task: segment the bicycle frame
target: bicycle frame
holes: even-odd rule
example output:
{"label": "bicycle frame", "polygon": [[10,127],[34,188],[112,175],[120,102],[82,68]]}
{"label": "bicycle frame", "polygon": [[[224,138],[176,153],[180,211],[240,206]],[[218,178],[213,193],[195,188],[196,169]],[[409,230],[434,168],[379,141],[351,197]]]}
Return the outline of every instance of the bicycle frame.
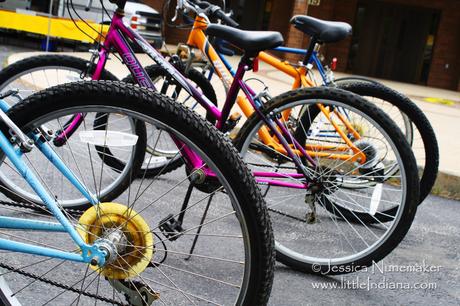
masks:
{"label": "bicycle frame", "polygon": [[[316,85],[312,81],[305,77],[307,73],[307,69],[303,65],[296,69],[292,65],[281,60],[265,52],[261,52],[259,55],[259,59],[268,64],[272,66],[294,78],[294,82],[292,88],[295,89],[301,86],[310,86],[312,87]],[[318,70],[322,79],[324,85],[328,85],[332,83],[332,80],[328,76],[325,69],[322,64],[320,59],[318,57],[318,52],[314,50],[309,61],[309,63],[315,66]],[[308,52],[304,49],[286,47],[280,46],[271,50],[287,53],[302,55],[306,56]],[[219,56],[225,65],[232,75],[234,75],[234,71],[229,62],[225,58],[224,54],[218,53]],[[364,80],[369,81],[368,78]]]}
{"label": "bicycle frame", "polygon": [[[154,84],[136,57],[128,43],[128,39],[135,45],[139,47],[156,63],[166,70],[170,76],[176,80],[185,90],[217,120],[216,126],[220,129],[224,128],[232,107],[237,99],[242,99],[237,95],[240,88],[245,94],[251,111],[256,110],[267,126],[271,129],[278,140],[276,146],[282,146],[287,155],[294,160],[300,170],[304,167],[298,155],[304,156],[314,166],[315,162],[307,153],[304,148],[295,141],[289,143],[286,139],[289,133],[278,118],[266,118],[259,109],[260,104],[253,99],[254,93],[242,80],[245,72],[251,64],[250,59],[246,58],[241,61],[229,87],[228,94],[222,112],[191,84],[187,79],[156,50],[137,33],[124,25],[122,20],[123,15],[116,11],[112,19],[111,25],[99,52],[99,58],[92,79],[99,80],[111,50],[115,50],[121,56],[137,83],[148,88],[155,89]],[[286,174],[267,172],[253,172],[257,182],[268,185],[304,189],[308,189],[309,183],[297,183],[278,181],[272,179],[298,178],[309,177],[305,170],[303,174],[296,173]],[[193,169],[203,169],[206,175],[211,177],[216,176],[208,169],[203,167],[203,162],[196,154],[177,139],[171,135],[176,145],[189,166]],[[66,129],[65,133],[71,131]]]}
{"label": "bicycle frame", "polygon": [[[320,58],[319,60],[317,51],[313,51],[313,52],[309,61],[310,64],[314,64],[318,70],[322,79],[323,83],[323,85],[328,85],[333,81],[328,78],[328,77],[326,72],[322,64]],[[303,49],[294,48],[286,47],[279,47],[272,49],[275,51],[303,55],[307,55],[307,50]],[[266,54],[269,55],[266,57],[268,61],[267,62],[269,65],[271,61],[272,62],[275,57],[271,56],[272,55]],[[310,86],[314,86],[313,82],[311,80],[307,79],[306,78],[306,83]],[[305,72],[303,75],[305,76]]]}
{"label": "bicycle frame", "polygon": [[[103,265],[105,261],[106,254],[98,248],[96,244],[90,245],[86,244],[71,223],[59,208],[55,200],[51,197],[35,175],[22,159],[23,154],[21,149],[15,149],[4,133],[0,130],[0,149],[10,160],[16,169],[40,198],[53,215],[60,222],[50,222],[12,217],[0,216],[0,228],[40,231],[53,232],[67,232],[72,239],[81,251],[81,254],[25,243],[13,241],[6,239],[0,238],[0,249],[55,258],[85,263],[91,263],[92,260],[97,258],[98,264]],[[47,143],[42,141],[36,134],[30,133],[29,137],[34,140],[36,146],[49,161],[68,179],[71,184],[77,188],[88,201],[94,205],[98,204],[96,197],[90,193],[70,169],[64,163],[58,155],[51,149]],[[0,112],[6,112],[9,108],[8,104],[4,101],[0,99]]]}

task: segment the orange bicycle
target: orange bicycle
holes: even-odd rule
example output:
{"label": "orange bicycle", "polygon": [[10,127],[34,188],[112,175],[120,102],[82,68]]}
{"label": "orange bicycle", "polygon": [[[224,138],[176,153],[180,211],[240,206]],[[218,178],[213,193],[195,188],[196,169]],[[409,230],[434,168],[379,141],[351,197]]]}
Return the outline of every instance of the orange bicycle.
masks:
{"label": "orange bicycle", "polygon": [[[303,62],[295,65],[280,59],[266,52],[259,52],[258,59],[293,79],[292,89],[304,87],[315,87],[318,83],[327,86],[334,86],[361,95],[384,110],[395,122],[403,132],[413,151],[420,169],[420,204],[428,196],[436,180],[439,163],[439,151],[436,137],[433,128],[421,109],[407,97],[378,82],[360,77],[350,77],[334,80],[333,69],[322,65],[319,53],[322,44],[339,41],[347,37],[351,32],[351,28],[347,23],[325,21],[307,16],[296,16],[290,21],[296,28],[312,37],[307,50],[282,47],[275,48],[274,51],[288,52],[305,55]],[[207,26],[206,19],[197,15],[186,44],[180,44],[177,52],[188,59],[185,71],[189,71],[194,62],[194,53],[191,48],[198,48],[206,57],[208,64],[203,67],[210,72],[207,79],[211,79],[213,74],[217,74],[225,89],[229,89],[234,71],[224,55],[231,55],[235,53],[221,40],[215,40],[215,49],[206,37],[205,30]],[[252,114],[253,108],[244,96],[240,96],[237,103],[244,115],[248,117]],[[260,135],[265,144],[273,143],[273,139],[263,130]],[[321,79],[319,83],[312,71],[313,66],[317,68]],[[223,21],[232,26],[238,24],[228,17]],[[270,97],[266,91],[258,95],[268,101]],[[353,124],[347,122],[347,128],[351,128]],[[330,66],[336,65],[335,58]],[[356,131],[350,131],[358,136]],[[233,118],[240,118],[236,114]],[[155,68],[150,68],[153,73]],[[156,70],[156,74],[162,73]]]}

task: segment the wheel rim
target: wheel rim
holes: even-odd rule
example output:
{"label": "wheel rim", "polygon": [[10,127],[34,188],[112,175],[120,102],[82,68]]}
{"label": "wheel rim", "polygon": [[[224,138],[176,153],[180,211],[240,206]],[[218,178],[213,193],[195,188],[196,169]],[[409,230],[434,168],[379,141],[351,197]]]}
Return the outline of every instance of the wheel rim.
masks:
{"label": "wheel rim", "polygon": [[[0,92],[4,92],[13,89],[19,89],[19,93],[22,99],[23,99],[36,92],[56,85],[83,80],[81,77],[82,71],[79,69],[72,67],[67,67],[48,65],[33,68],[23,71],[10,78],[1,84],[0,85]],[[12,105],[18,102],[15,98],[6,98],[5,101]],[[86,78],[90,80],[90,77]]]}

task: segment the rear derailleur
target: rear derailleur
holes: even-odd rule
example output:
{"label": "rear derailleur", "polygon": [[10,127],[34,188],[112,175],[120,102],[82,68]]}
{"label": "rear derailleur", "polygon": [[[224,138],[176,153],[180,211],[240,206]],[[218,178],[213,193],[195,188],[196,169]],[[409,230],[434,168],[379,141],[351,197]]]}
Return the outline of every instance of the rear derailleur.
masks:
{"label": "rear derailleur", "polygon": [[154,301],[158,300],[160,297],[160,293],[154,291],[150,287],[145,285],[140,282],[136,281],[127,281],[121,280],[107,279],[111,286],[115,289],[120,293],[124,295],[126,300],[130,305],[137,306],[148,306],[152,305]]}

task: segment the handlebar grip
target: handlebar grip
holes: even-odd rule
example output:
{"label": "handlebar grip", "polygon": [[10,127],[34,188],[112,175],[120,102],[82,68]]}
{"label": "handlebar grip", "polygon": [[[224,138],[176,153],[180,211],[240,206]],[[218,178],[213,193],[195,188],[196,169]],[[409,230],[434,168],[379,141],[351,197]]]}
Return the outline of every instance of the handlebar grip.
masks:
{"label": "handlebar grip", "polygon": [[222,20],[225,24],[230,26],[233,27],[239,27],[239,24],[230,17],[226,15],[223,11],[219,9],[216,13],[216,17],[217,17]]}
{"label": "handlebar grip", "polygon": [[213,16],[218,18],[224,22],[227,25],[234,27],[239,27],[239,24],[230,17],[226,15],[224,11],[218,6],[210,3],[206,1],[194,0],[186,0],[196,5],[202,9],[206,11],[208,16]]}

